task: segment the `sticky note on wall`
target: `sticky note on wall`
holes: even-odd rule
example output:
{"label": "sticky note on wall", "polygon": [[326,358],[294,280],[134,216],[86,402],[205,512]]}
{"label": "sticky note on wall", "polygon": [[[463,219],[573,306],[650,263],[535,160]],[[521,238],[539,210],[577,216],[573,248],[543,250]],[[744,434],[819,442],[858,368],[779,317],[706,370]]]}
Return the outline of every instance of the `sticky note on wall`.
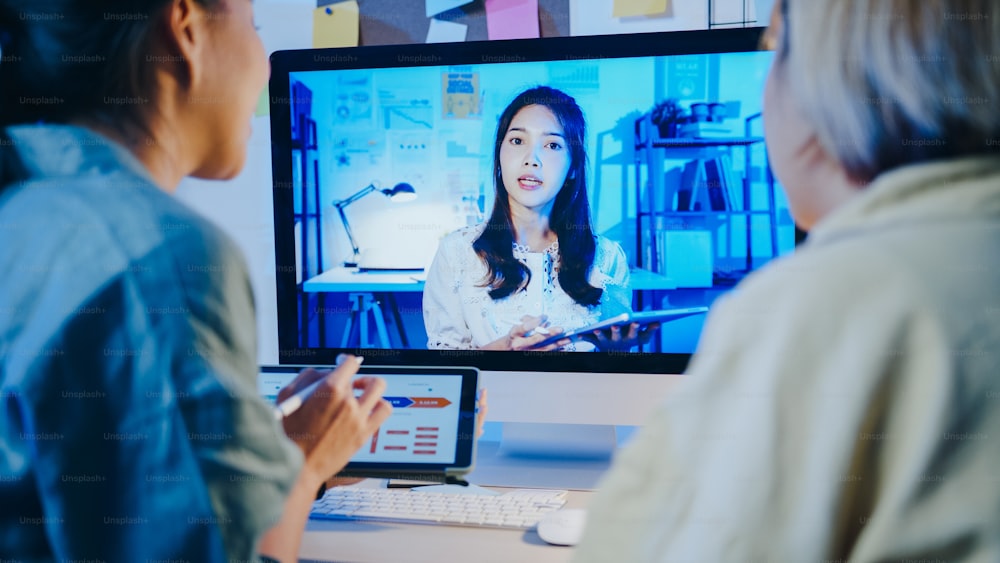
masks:
{"label": "sticky note on wall", "polygon": [[455,8],[462,5],[470,3],[473,0],[426,0],[425,8],[427,17],[431,17],[441,13]]}
{"label": "sticky note on wall", "polygon": [[485,0],[485,6],[487,17],[488,38],[492,40],[503,39],[536,38],[540,37],[540,32],[537,0]]}
{"label": "sticky note on wall", "polygon": [[614,0],[613,12],[612,16],[616,18],[638,16],[649,16],[662,14],[667,11],[668,4],[668,0]]}
{"label": "sticky note on wall", "polygon": [[426,41],[426,43],[434,43],[461,42],[465,41],[467,33],[467,26],[457,22],[452,22],[436,19],[431,19]]}
{"label": "sticky note on wall", "polygon": [[313,13],[317,5],[316,0],[254,0],[253,5],[255,22],[258,27],[258,34],[264,44],[266,52],[270,54],[277,50],[300,49],[313,48],[312,31]]}
{"label": "sticky note on wall", "polygon": [[259,96],[255,112],[255,116],[258,117],[269,115],[269,90],[266,85]]}
{"label": "sticky note on wall", "polygon": [[359,34],[360,14],[357,0],[350,0],[316,8],[313,13],[313,47],[318,48],[341,47],[353,47],[359,45]]}

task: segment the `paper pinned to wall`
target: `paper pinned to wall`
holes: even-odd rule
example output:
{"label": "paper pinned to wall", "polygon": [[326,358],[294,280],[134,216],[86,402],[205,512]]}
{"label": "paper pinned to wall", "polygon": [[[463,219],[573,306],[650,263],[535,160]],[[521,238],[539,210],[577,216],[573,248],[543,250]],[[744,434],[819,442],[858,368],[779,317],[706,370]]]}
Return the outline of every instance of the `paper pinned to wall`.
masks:
{"label": "paper pinned to wall", "polygon": [[614,10],[614,0],[569,0],[570,18],[570,34],[574,36],[612,34],[619,34],[704,29],[708,29],[708,12],[705,0],[699,1],[687,0],[669,2],[666,11],[655,15],[620,18],[610,17]]}
{"label": "paper pinned to wall", "polygon": [[479,82],[479,72],[446,72],[442,74],[442,119],[477,119],[482,117],[482,95]]}
{"label": "paper pinned to wall", "polygon": [[465,41],[467,33],[467,25],[459,23],[435,19],[431,19],[426,41],[426,43],[437,43],[460,42]]}
{"label": "paper pinned to wall", "polygon": [[255,21],[258,27],[258,33],[268,55],[278,50],[305,49],[313,47],[313,13],[316,7],[316,0],[256,0],[253,5]]}
{"label": "paper pinned to wall", "polygon": [[720,26],[718,27],[733,26],[739,27],[749,24],[755,24],[757,20],[756,9],[756,2],[753,0],[714,0],[712,4],[711,23],[713,27]]}
{"label": "paper pinned to wall", "polygon": [[255,112],[255,116],[258,117],[269,115],[269,90],[266,85],[259,96]]}
{"label": "paper pinned to wall", "polygon": [[[257,23],[258,33],[268,55],[279,50],[304,49],[313,47],[312,20],[316,4],[314,0],[256,0],[253,5],[255,22]],[[269,115],[268,90],[266,86],[259,97],[255,115],[259,117]]]}
{"label": "paper pinned to wall", "polygon": [[313,47],[318,48],[343,47],[353,47],[359,45],[359,34],[360,14],[357,0],[350,0],[317,8],[313,12]]}
{"label": "paper pinned to wall", "polygon": [[665,13],[668,8],[668,0],[614,0],[613,12],[612,13],[613,17],[617,18],[637,16],[651,16]]}
{"label": "paper pinned to wall", "polygon": [[426,0],[425,8],[427,18],[431,17],[471,2],[473,0]]}
{"label": "paper pinned to wall", "polygon": [[485,0],[485,6],[487,17],[487,23],[488,39],[493,40],[531,38],[540,38],[540,31],[537,0]]}

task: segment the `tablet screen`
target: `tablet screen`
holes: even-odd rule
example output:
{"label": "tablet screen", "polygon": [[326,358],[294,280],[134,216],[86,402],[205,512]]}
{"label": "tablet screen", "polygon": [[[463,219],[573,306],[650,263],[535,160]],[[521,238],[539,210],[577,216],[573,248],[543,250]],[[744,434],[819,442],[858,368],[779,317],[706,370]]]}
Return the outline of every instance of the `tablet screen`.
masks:
{"label": "tablet screen", "polygon": [[438,375],[400,376],[386,375],[387,386],[383,397],[393,405],[393,414],[350,461],[355,462],[454,463],[459,430],[459,409],[461,397],[461,377]]}
{"label": "tablet screen", "polygon": [[[387,381],[384,397],[393,407],[392,415],[351,459],[344,474],[380,476],[387,473],[417,474],[423,472],[440,473],[447,469],[471,468],[474,436],[477,370],[469,368],[415,368],[363,366],[358,375],[375,375]],[[261,368],[258,384],[260,395],[273,404],[276,400],[278,391],[296,377],[301,367],[278,366]]]}

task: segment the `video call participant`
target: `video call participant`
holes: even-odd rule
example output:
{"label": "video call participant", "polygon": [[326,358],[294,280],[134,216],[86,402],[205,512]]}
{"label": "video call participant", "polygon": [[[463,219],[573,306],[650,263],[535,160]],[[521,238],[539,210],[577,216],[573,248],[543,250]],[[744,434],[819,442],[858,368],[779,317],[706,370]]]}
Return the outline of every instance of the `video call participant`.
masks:
{"label": "video call participant", "polygon": [[351,386],[359,361],[347,361],[332,375],[308,369],[278,395],[282,398],[324,376],[327,382],[281,424],[258,394],[254,303],[246,266],[239,249],[224,233],[171,196],[183,177],[230,179],[243,168],[254,106],[269,74],[266,54],[254,28],[252,0],[0,0],[0,313],[0,559],[14,561],[260,561],[264,555],[283,561],[296,560],[305,523],[320,484],[340,470],[392,410],[381,397],[384,381],[368,378]]}
{"label": "video call participant", "polygon": [[790,257],[777,260],[750,276],[713,307],[686,381],[652,416],[615,463],[590,503],[585,537],[575,553],[577,561],[975,562],[1000,561],[1000,175],[998,96],[1000,92],[1000,2],[989,0],[778,0],[769,33],[777,48],[764,93],[765,137],[774,171],[786,191],[796,223],[809,231],[809,240]]}
{"label": "video call participant", "polygon": [[[485,223],[456,231],[442,239],[425,283],[423,309],[429,349],[524,350],[556,333],[585,326],[631,310],[632,293],[626,255],[617,243],[593,233],[587,191],[586,125],[583,112],[572,97],[554,88],[540,86],[519,93],[500,115],[494,146],[493,177],[496,194],[491,216]],[[605,350],[627,350],[647,340],[656,324],[641,329],[633,324],[622,329],[614,328],[593,336],[593,342],[558,341],[542,350]]]}

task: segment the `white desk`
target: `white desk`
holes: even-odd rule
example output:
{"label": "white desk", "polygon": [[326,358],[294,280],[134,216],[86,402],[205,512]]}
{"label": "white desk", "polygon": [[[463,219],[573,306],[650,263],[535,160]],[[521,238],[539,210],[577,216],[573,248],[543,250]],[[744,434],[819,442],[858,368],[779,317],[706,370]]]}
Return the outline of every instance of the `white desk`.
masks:
{"label": "white desk", "polygon": [[406,272],[387,272],[371,271],[361,272],[354,268],[337,267],[333,268],[305,281],[302,288],[306,292],[367,292],[371,293],[390,292],[423,292],[425,273],[420,271]]}
{"label": "white desk", "polygon": [[[572,548],[547,545],[533,531],[392,523],[309,520],[300,550],[300,561],[371,563],[396,563],[423,562],[446,563],[513,562],[552,563],[570,561]],[[570,491],[566,508],[584,508],[592,493],[587,491]]]}
{"label": "white desk", "polygon": [[[442,563],[517,562],[545,563],[569,561],[573,548],[547,545],[533,531],[377,522],[309,520],[300,550],[300,561],[393,563],[426,562]],[[607,461],[582,461],[531,459],[511,459],[498,455],[498,442],[481,439],[478,445],[476,468],[468,477],[470,482],[502,492],[511,488],[558,488],[570,490],[565,508],[585,508],[592,494],[590,490],[611,464]],[[380,486],[377,480],[369,480],[361,486]]]}
{"label": "white desk", "polygon": [[[372,271],[360,272],[353,268],[337,267],[333,268],[305,281],[303,285],[303,290],[310,293],[325,292],[366,292],[370,293],[391,292],[423,292],[425,272],[384,272]],[[666,276],[639,269],[632,269],[631,274],[631,283],[633,291],[676,289],[676,284]]]}

